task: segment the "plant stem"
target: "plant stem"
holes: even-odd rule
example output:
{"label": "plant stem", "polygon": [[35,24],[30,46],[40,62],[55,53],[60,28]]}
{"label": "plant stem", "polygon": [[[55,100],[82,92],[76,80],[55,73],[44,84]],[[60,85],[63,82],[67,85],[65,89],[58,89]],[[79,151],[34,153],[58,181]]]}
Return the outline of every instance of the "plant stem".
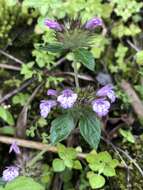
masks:
{"label": "plant stem", "polygon": [[33,166],[36,162],[42,159],[43,154],[47,152],[48,149],[46,148],[42,150],[34,157],[34,158],[27,163],[27,165],[29,168]]}
{"label": "plant stem", "polygon": [[79,84],[78,75],[77,62],[75,61],[73,62],[74,68],[75,82],[76,88],[78,91],[79,87]]}

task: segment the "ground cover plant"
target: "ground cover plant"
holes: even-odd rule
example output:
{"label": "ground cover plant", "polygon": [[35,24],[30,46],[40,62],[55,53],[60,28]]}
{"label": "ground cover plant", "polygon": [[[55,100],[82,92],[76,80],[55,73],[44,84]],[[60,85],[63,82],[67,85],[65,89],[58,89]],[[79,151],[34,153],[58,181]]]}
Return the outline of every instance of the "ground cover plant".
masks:
{"label": "ground cover plant", "polygon": [[143,38],[142,34],[143,2],[138,0],[42,0],[0,0],[0,81],[1,85],[0,94],[0,174],[0,190],[54,190],[89,190],[93,189],[116,190],[143,190],[143,163],[142,159],[143,129],[143,86]]}

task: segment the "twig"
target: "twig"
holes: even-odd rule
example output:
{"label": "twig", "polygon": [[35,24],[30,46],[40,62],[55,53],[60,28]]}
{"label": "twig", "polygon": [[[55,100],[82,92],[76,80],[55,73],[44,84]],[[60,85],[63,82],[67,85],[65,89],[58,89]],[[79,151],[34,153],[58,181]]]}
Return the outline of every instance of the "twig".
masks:
{"label": "twig", "polygon": [[19,88],[15,89],[9,93],[5,95],[3,95],[5,96],[0,99],[0,104],[4,102],[4,101],[8,99],[17,93],[21,91],[28,86],[34,81],[37,79],[35,78],[33,78],[31,79],[26,82],[21,86]]}
{"label": "twig", "polygon": [[4,64],[0,64],[0,68],[9,69],[11,70],[20,71],[20,67],[15,66],[11,65]]}
{"label": "twig", "polygon": [[2,50],[0,50],[0,53],[5,56],[12,60],[13,60],[18,63],[20,64],[24,64],[24,62],[15,57],[10,54],[9,54]]}
{"label": "twig", "polygon": [[136,46],[129,40],[127,40],[127,42],[135,51],[139,52],[141,50]]}
{"label": "twig", "polygon": [[[95,81],[91,76],[87,75],[78,74],[78,78],[82,80],[91,81],[95,82],[93,81]],[[60,72],[53,74],[56,76],[69,75],[74,77],[76,75],[72,72]]]}
{"label": "twig", "polygon": [[106,141],[105,142],[113,147],[115,148],[113,149],[115,149],[119,152],[123,153],[134,165],[139,171],[142,176],[143,176],[143,170],[141,168],[131,156],[126,152],[120,148],[114,145],[111,141],[107,140],[102,137],[102,140]]}
{"label": "twig", "polygon": [[143,105],[141,101],[136,93],[130,84],[131,83],[126,82],[128,81],[122,80],[121,82],[121,86],[122,88],[128,96],[130,98],[131,102],[131,104],[135,112],[139,118],[139,119],[142,118],[143,118]]}
{"label": "twig", "polygon": [[66,57],[63,57],[57,61],[53,66],[54,66],[54,68],[58,66],[66,60]]}
{"label": "twig", "polygon": [[41,88],[42,84],[41,84],[39,85],[38,85],[32,94],[27,101],[22,109],[22,110],[18,116],[17,122],[16,125],[16,133],[15,133],[17,138],[25,138],[26,134],[27,124],[27,117],[29,105],[36,95],[40,88]]}
{"label": "twig", "polygon": [[141,168],[137,163],[128,153],[121,149],[122,148],[117,147],[117,150],[123,153],[134,165],[139,171],[143,178],[143,170]]}
{"label": "twig", "polygon": [[[41,150],[47,150],[49,152],[57,153],[58,151],[56,147],[54,146],[49,145],[38,142],[28,140],[24,140],[16,138],[9,137],[5,136],[0,136],[0,142],[3,143],[7,144],[11,144],[15,141],[17,144],[19,146],[32,149]],[[84,158],[86,157],[86,153],[79,153],[76,155],[80,158]]]}

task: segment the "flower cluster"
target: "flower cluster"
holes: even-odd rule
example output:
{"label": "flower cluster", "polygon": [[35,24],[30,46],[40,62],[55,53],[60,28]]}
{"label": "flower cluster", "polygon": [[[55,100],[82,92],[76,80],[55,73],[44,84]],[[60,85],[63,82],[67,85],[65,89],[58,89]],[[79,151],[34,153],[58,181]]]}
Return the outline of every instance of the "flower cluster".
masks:
{"label": "flower cluster", "polygon": [[108,84],[97,91],[96,96],[99,97],[99,98],[93,101],[92,104],[93,111],[97,113],[96,114],[100,117],[107,115],[109,111],[111,105],[110,102],[112,103],[115,102],[116,96],[115,97],[115,92],[113,90],[113,86],[109,84]]}
{"label": "flower cluster", "polygon": [[61,94],[61,95],[58,96],[57,100],[60,104],[61,107],[65,109],[72,108],[77,99],[77,97],[78,97],[76,93],[75,94],[72,90],[68,89],[65,89],[67,90],[63,90]]}
{"label": "flower cluster", "polygon": [[[97,17],[95,17],[91,19],[85,23],[84,28],[88,30],[90,30],[94,29],[99,26],[102,26],[103,24],[102,19]],[[63,27],[56,21],[48,19],[46,19],[45,22],[45,24],[47,27],[56,31],[60,31],[60,33],[63,29]]]}
{"label": "flower cluster", "polygon": [[67,109],[72,108],[77,99],[77,97],[78,97],[76,93],[75,93],[70,89],[66,89],[64,90],[60,93],[59,94],[56,90],[50,89],[49,89],[47,93],[47,95],[57,99],[52,100],[54,99],[48,100],[42,100],[40,103],[40,113],[42,117],[46,118],[50,112],[52,108],[58,105],[62,108],[65,109]]}
{"label": "flower cluster", "polygon": [[[60,93],[55,90],[51,89],[49,89],[47,93],[47,95],[52,97],[54,99],[46,100],[42,100],[40,103],[40,112],[42,117],[46,118],[50,112],[53,107],[58,106],[59,106],[64,109],[68,109],[72,108],[77,101],[78,97],[78,94],[74,92],[70,89],[66,89],[61,92]],[[111,103],[115,102],[116,96],[115,97],[115,93],[113,90],[113,86],[109,84],[99,89],[96,93],[96,99],[93,100],[91,104],[92,104],[92,108],[95,113],[100,117],[105,116],[107,115],[111,106]]]}
{"label": "flower cluster", "polygon": [[3,180],[7,182],[11,181],[17,177],[19,176],[19,168],[15,166],[8,166],[10,167],[5,167],[7,168],[3,171],[2,178]]}
{"label": "flower cluster", "polygon": [[[19,176],[19,168],[16,166],[8,166],[10,167],[5,167],[7,168],[3,171],[2,178],[3,180],[7,182],[11,181],[17,177]],[[21,152],[19,146],[18,146],[16,141],[13,141],[10,147],[9,152],[10,153],[14,152],[14,153],[18,155],[22,153]]]}

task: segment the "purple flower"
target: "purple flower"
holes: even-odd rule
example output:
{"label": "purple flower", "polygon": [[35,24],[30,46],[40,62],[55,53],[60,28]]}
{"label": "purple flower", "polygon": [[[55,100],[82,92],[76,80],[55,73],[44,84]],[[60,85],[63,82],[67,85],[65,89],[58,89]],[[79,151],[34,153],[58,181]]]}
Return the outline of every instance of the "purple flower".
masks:
{"label": "purple flower", "polygon": [[103,98],[95,100],[92,102],[92,107],[94,112],[96,112],[96,114],[100,117],[107,115],[109,111],[110,105],[109,101],[108,101]]}
{"label": "purple flower", "polygon": [[56,96],[57,96],[57,91],[53,89],[49,89],[47,92],[47,95]]}
{"label": "purple flower", "polygon": [[59,23],[53,20],[47,19],[46,19],[44,23],[45,23],[45,25],[51,29],[53,29],[57,31],[62,31],[62,28]]}
{"label": "purple flower", "polygon": [[19,176],[19,168],[15,166],[8,166],[10,167],[5,167],[7,168],[3,171],[2,178],[3,180],[7,182],[11,181],[17,177]]}
{"label": "purple flower", "polygon": [[42,100],[40,104],[40,113],[42,117],[46,118],[51,110],[51,108],[57,105],[56,101],[52,100]]}
{"label": "purple flower", "polygon": [[110,84],[107,85],[98,90],[96,94],[98,97],[103,97],[107,96],[111,101],[112,103],[115,102],[116,96],[114,91],[113,90],[113,86]]}
{"label": "purple flower", "polygon": [[87,22],[85,26],[86,29],[93,29],[99,26],[102,26],[103,24],[102,19],[97,17],[95,17],[93,18],[88,21]]}
{"label": "purple flower", "polygon": [[16,153],[14,154],[20,154],[21,153],[20,149],[17,144],[15,140],[11,145],[9,151],[10,154],[12,151]]}
{"label": "purple flower", "polygon": [[68,89],[65,89],[67,90],[63,90],[61,95],[59,96],[58,96],[57,100],[60,104],[61,107],[65,109],[72,108],[77,99],[77,97],[78,97],[76,93],[75,94],[72,90]]}

